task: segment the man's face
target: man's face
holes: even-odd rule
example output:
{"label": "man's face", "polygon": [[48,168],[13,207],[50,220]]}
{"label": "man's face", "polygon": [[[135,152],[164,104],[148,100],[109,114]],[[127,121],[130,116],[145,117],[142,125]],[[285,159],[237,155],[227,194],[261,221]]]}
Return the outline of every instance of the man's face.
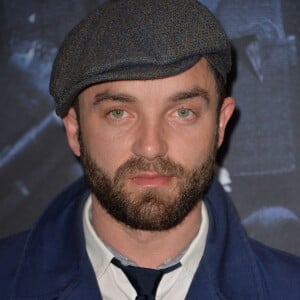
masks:
{"label": "man's face", "polygon": [[225,128],[234,107],[233,100],[226,98],[218,117],[217,113],[218,98],[213,75],[206,62],[203,58],[195,66],[181,74],[166,79],[119,81],[97,84],[86,89],[79,95],[80,123],[76,118],[75,109],[70,109],[69,113],[64,119],[70,145],[75,154],[80,156],[86,177],[90,185],[93,195],[99,202],[115,219],[136,229],[149,230],[165,230],[173,227],[182,222],[183,220],[202,198],[209,185],[213,171],[216,150],[222,142]]}

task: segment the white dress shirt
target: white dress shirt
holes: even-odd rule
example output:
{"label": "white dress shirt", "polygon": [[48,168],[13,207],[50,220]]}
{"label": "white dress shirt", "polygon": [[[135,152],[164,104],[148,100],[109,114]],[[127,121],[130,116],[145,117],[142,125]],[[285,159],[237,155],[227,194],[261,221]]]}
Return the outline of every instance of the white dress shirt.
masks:
{"label": "white dress shirt", "polygon": [[[104,300],[130,300],[135,299],[136,295],[135,289],[131,285],[123,271],[110,262],[114,256],[112,252],[97,235],[91,223],[91,196],[89,196],[84,208],[83,221],[87,252],[94,270],[102,296]],[[194,239],[184,253],[180,260],[182,266],[171,272],[164,275],[158,287],[156,295],[156,300],[168,299],[181,300],[185,298],[193,278],[204,252],[208,228],[208,214],[204,202],[202,202],[202,219],[200,229]]]}

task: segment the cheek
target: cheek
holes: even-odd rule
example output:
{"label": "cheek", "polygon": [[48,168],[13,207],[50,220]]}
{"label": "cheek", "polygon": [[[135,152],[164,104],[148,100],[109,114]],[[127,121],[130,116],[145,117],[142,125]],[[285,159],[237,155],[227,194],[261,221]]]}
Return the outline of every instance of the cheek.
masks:
{"label": "cheek", "polygon": [[126,161],[127,161],[130,156],[130,144],[128,139],[124,138],[124,136],[114,134],[110,131],[106,130],[96,130],[92,128],[88,129],[89,134],[84,136],[84,141],[89,152],[92,157],[96,162],[98,166],[105,170],[108,175],[113,176],[118,167]]}
{"label": "cheek", "polygon": [[200,164],[206,160],[211,154],[215,148],[216,136],[216,132],[217,128],[215,124],[208,126],[201,126],[201,128],[194,128],[189,130],[181,131],[179,130],[173,134],[169,144],[169,157],[174,160],[188,167],[193,167]]}

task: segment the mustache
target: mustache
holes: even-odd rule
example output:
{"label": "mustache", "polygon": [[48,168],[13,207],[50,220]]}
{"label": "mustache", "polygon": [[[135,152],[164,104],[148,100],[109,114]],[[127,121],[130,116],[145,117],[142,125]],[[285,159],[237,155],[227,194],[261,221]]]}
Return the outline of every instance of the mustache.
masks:
{"label": "mustache", "polygon": [[130,177],[140,172],[154,172],[164,176],[176,176],[178,177],[184,174],[184,167],[179,164],[172,161],[168,158],[163,158],[159,157],[152,161],[150,161],[142,157],[132,158],[127,161],[118,168],[114,180],[115,182],[119,180],[123,177]]}

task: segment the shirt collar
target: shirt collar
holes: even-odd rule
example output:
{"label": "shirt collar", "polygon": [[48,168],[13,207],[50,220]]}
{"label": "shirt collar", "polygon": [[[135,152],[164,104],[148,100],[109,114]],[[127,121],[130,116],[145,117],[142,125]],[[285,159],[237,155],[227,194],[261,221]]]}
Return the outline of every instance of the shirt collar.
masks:
{"label": "shirt collar", "polygon": [[[113,257],[115,256],[123,261],[128,259],[122,256],[114,250],[109,247],[99,238],[94,229],[91,222],[91,204],[92,202],[90,194],[85,204],[83,212],[83,224],[86,243],[86,248],[94,270],[98,280],[103,275],[109,266]],[[180,260],[182,266],[189,274],[193,276],[199,264],[204,252],[208,230],[208,213],[204,202],[202,200],[201,211],[202,219],[200,228],[197,234],[188,247],[180,254],[175,258],[171,258],[158,267],[161,268],[167,267],[176,263]]]}
{"label": "shirt collar", "polygon": [[97,278],[101,277],[107,269],[110,264],[112,259],[114,256],[108,249],[100,238],[99,238],[94,229],[91,222],[91,206],[92,200],[90,195],[87,200],[84,207],[83,214],[83,222],[84,234],[86,242],[86,249]]}
{"label": "shirt collar", "polygon": [[202,201],[201,204],[201,223],[200,228],[197,234],[190,244],[186,252],[182,258],[181,261],[183,268],[192,276],[194,275],[203,256],[205,250],[206,242],[209,226],[209,221],[207,209],[204,201]]}

